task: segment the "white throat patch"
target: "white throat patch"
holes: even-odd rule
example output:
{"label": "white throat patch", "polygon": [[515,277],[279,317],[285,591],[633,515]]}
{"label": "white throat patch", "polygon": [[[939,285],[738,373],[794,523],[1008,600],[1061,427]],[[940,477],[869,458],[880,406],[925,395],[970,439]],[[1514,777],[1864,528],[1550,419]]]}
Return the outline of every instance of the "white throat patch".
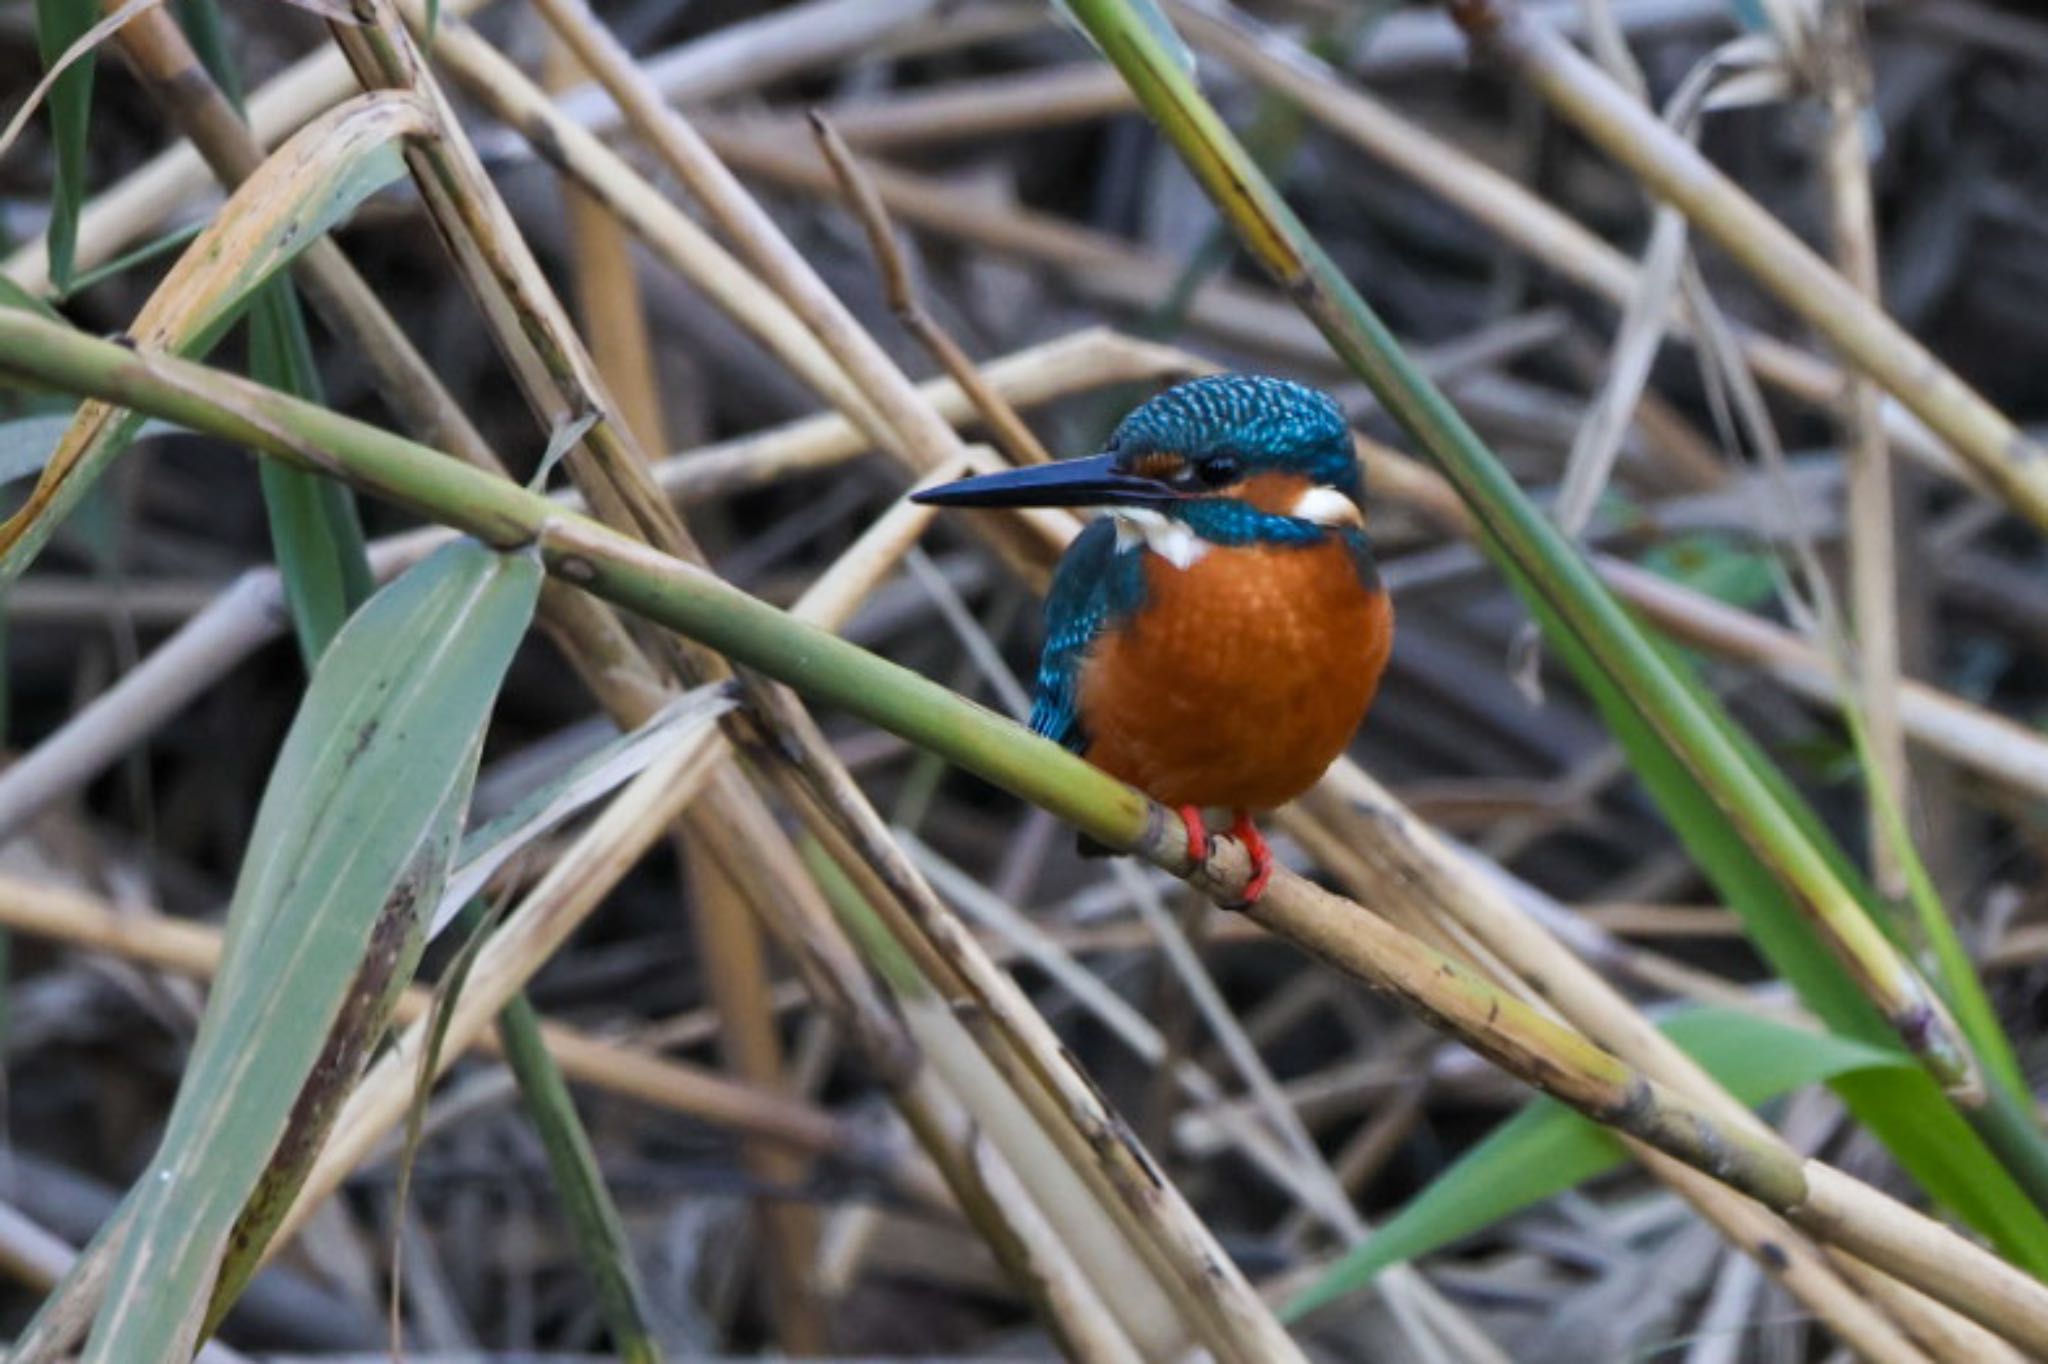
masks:
{"label": "white throat patch", "polygon": [[1111,513],[1115,528],[1117,548],[1120,552],[1142,547],[1159,555],[1178,569],[1186,570],[1206,554],[1211,547],[1184,523],[1147,508],[1117,507]]}

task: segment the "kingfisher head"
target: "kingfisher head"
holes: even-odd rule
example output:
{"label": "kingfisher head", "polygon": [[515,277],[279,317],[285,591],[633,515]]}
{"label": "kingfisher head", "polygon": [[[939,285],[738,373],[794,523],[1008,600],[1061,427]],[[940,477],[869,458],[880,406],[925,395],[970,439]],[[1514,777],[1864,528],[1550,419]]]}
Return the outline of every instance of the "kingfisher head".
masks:
{"label": "kingfisher head", "polygon": [[1127,415],[1098,455],[959,480],[912,495],[920,503],[972,507],[1101,507],[1117,517],[1120,537],[1127,544],[1143,543],[1183,568],[1213,545],[1312,542],[1336,526],[1362,526],[1361,482],[1350,435],[1339,407],[1326,395],[1297,383],[1268,376],[1228,374],[1189,381],[1159,394]]}

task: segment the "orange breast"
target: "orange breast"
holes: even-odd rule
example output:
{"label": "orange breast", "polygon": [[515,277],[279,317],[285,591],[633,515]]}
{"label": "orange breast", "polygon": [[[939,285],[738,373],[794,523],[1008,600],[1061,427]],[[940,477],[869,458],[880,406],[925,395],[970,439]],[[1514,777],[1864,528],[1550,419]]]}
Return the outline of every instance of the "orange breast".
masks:
{"label": "orange breast", "polygon": [[1184,571],[1147,553],[1148,596],[1144,609],[1097,641],[1080,671],[1078,699],[1091,762],[1167,804],[1267,809],[1285,802],[1310,787],[1346,746],[1373,700],[1391,645],[1392,609],[1384,592],[1365,589],[1341,543],[1308,547],[1215,547]]}

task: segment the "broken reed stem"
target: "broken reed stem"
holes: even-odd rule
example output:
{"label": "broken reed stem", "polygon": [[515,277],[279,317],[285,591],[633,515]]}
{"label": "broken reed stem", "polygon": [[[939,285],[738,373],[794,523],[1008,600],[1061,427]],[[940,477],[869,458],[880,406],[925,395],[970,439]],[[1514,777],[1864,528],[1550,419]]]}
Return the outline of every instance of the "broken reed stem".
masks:
{"label": "broken reed stem", "polygon": [[[133,352],[24,312],[0,312],[0,373],[67,392],[91,394],[334,476],[508,550],[536,547],[551,572],[805,692],[919,744],[1069,821],[1111,847],[1131,850],[1221,900],[1239,896],[1251,869],[1241,847],[1222,839],[1206,868],[1190,867],[1176,821],[1141,796],[1061,749],[918,676],[796,621],[710,575],[513,486],[384,431],[196,364]],[[1612,1056],[1357,907],[1282,871],[1257,906],[1258,921],[1384,990],[1539,1088],[1756,1198],[1823,1240],[1834,1241],[2029,1349],[2048,1352],[2048,1289],[1939,1224],[1769,1140],[1716,1123]]]}

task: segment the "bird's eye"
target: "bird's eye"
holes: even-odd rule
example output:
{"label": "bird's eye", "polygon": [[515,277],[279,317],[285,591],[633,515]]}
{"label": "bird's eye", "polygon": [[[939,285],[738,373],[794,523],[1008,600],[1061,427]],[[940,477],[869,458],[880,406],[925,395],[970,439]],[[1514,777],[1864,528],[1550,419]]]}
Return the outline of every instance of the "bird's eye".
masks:
{"label": "bird's eye", "polygon": [[1203,458],[1195,465],[1195,473],[1201,481],[1211,487],[1220,487],[1236,481],[1240,472],[1240,463],[1235,455],[1219,454]]}

